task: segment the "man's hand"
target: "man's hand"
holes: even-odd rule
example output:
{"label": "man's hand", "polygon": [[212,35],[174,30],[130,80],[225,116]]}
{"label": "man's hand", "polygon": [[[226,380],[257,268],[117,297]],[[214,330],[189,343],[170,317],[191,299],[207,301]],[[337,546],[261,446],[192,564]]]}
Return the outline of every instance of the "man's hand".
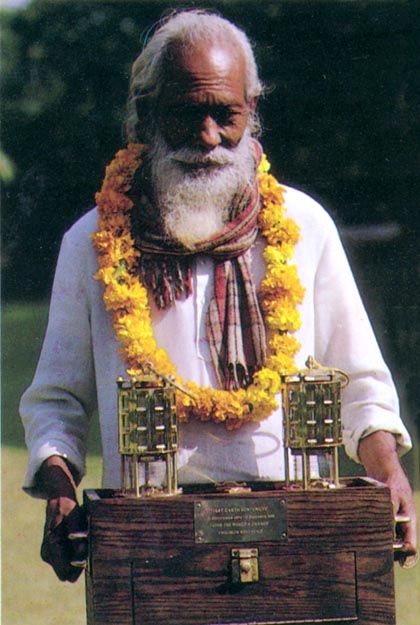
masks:
{"label": "man's hand", "polygon": [[61,458],[57,456],[53,456],[45,461],[40,470],[37,477],[39,486],[45,493],[48,499],[43,540],[41,548],[41,558],[51,565],[60,580],[75,582],[81,574],[87,551],[86,530],[87,530],[86,521],[83,511],[77,504],[76,489],[74,478],[67,463]]}
{"label": "man's hand", "polygon": [[46,531],[51,531],[63,522],[64,518],[68,516],[77,505],[77,501],[74,500],[67,497],[57,497],[59,498],[49,499],[47,504],[45,528]]}
{"label": "man's hand", "polygon": [[361,440],[359,446],[359,457],[368,475],[387,485],[389,489],[394,510],[394,517],[400,516],[411,519],[400,524],[401,538],[405,545],[404,550],[413,554],[399,560],[402,566],[412,566],[417,560],[417,519],[412,490],[406,475],[400,463],[397,451],[395,437],[390,432],[378,431]]}

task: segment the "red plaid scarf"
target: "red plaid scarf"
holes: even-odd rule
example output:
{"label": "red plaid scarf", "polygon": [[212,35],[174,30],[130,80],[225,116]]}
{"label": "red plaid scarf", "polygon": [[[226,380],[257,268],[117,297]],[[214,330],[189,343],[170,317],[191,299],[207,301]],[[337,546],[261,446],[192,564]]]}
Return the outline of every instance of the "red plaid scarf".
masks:
{"label": "red plaid scarf", "polygon": [[213,257],[215,262],[213,295],[210,301],[206,319],[207,336],[213,363],[220,386],[228,390],[245,387],[251,382],[253,373],[263,365],[266,357],[266,340],[264,324],[252,276],[248,251],[258,235],[259,192],[256,185],[234,202],[232,213],[238,215],[218,233],[205,242],[201,242],[192,250],[187,250],[177,242],[167,240],[146,216],[150,213],[150,206],[144,206],[146,199],[142,197],[142,214],[137,213],[134,228],[137,246],[142,252],[139,264],[139,273],[142,281],[153,294],[157,307],[164,308],[191,294],[191,260],[193,256],[204,253]]}

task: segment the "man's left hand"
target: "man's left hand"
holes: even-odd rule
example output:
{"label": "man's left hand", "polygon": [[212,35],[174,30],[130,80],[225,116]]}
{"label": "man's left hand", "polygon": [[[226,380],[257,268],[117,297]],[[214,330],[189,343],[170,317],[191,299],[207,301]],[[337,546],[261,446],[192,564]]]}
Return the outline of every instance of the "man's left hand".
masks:
{"label": "man's left hand", "polygon": [[400,558],[400,565],[410,567],[417,561],[417,517],[412,490],[405,472],[400,463],[397,451],[396,441],[393,434],[383,431],[378,431],[361,440],[359,446],[359,457],[368,475],[388,486],[394,510],[394,517],[405,517],[409,520],[400,524],[399,528],[405,552],[408,556]]}

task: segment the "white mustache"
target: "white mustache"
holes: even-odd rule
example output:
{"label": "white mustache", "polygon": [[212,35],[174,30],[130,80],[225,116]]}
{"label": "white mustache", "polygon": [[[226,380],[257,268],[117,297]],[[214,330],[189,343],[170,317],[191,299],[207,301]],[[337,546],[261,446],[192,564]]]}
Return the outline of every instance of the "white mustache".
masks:
{"label": "white mustache", "polygon": [[171,160],[181,164],[190,165],[218,166],[222,167],[234,164],[235,160],[235,152],[217,145],[211,152],[203,154],[203,151],[189,148],[181,148],[170,153]]}

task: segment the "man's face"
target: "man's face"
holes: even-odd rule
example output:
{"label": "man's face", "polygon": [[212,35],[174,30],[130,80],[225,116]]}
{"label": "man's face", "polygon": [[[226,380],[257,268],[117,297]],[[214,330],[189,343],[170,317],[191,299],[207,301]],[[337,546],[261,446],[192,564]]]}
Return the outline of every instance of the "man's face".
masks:
{"label": "man's face", "polygon": [[250,111],[255,107],[255,102],[247,103],[245,96],[245,64],[242,54],[225,44],[204,43],[191,52],[181,49],[173,50],[171,58],[167,61],[165,85],[158,104],[157,117],[158,129],[171,149],[189,148],[198,148],[206,153],[219,146],[231,149],[238,145],[248,124]]}
{"label": "man's face", "polygon": [[156,107],[154,134],[151,138],[151,177],[154,197],[166,235],[193,250],[196,243],[207,239],[221,230],[230,217],[234,198],[243,194],[255,180],[255,156],[251,146],[251,138],[248,124],[251,107],[245,100],[245,64],[241,55],[229,46],[202,43],[189,56],[183,49],[172,50],[166,61],[164,88]]}

